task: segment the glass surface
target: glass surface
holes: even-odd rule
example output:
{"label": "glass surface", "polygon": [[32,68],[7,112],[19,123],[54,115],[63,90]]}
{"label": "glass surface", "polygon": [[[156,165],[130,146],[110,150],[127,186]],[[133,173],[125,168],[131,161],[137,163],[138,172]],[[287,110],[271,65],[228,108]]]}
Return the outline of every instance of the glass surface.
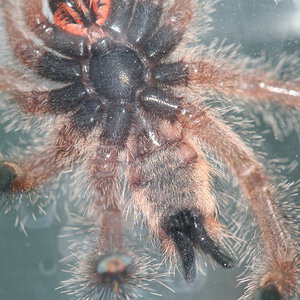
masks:
{"label": "glass surface", "polygon": [[[57,208],[61,221],[57,220],[55,213],[56,209],[50,206],[47,210],[47,215],[40,218],[34,222],[29,218],[26,227],[27,236],[18,228],[13,228],[16,216],[12,214],[0,215],[0,299],[7,300],[49,300],[72,299],[54,289],[59,286],[61,280],[69,278],[69,274],[60,270],[67,268],[58,261],[68,253],[65,240],[57,237],[62,231],[65,219],[63,211],[63,198],[60,198]],[[292,53],[300,49],[300,1],[284,0],[275,2],[274,0],[223,0],[216,5],[216,11],[213,15],[215,29],[202,41],[208,43],[215,37],[226,40],[227,45],[233,43],[241,46],[241,52],[252,57],[257,57],[263,54],[276,61],[283,52]],[[207,277],[200,276],[199,280],[192,286],[188,286],[181,280],[168,283],[176,292],[175,294],[164,287],[159,287],[159,292],[163,294],[162,298],[148,295],[145,299],[178,299],[227,300],[237,299],[243,292],[243,286],[236,287],[236,278],[240,270],[236,269],[230,271],[218,269],[213,271],[209,266],[206,270]],[[265,135],[266,141],[264,147],[273,159],[287,156],[299,162],[299,143],[296,133],[292,132],[289,136],[282,141],[278,140],[270,133]],[[5,124],[0,125],[0,153],[9,153],[14,150],[12,145],[17,146],[21,137],[28,145],[30,141],[27,134],[20,131],[5,133]],[[4,64],[10,64],[7,58],[11,55],[4,43],[1,47],[1,56]],[[287,174],[282,170],[283,174],[290,180],[295,180],[300,177],[299,165],[293,172]],[[21,215],[25,217],[28,213],[23,206]],[[0,119],[4,115],[5,111],[0,111]],[[267,129],[264,124],[260,129]],[[4,38],[4,33],[0,32]]]}

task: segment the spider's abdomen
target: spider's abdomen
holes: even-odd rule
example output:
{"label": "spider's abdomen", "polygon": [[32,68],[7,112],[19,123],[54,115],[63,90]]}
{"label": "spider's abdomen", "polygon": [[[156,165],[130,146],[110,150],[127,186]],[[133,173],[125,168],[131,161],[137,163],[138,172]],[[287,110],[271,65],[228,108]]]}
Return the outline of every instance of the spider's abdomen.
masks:
{"label": "spider's abdomen", "polygon": [[134,96],[137,89],[143,82],[143,78],[144,68],[142,63],[137,54],[130,48],[123,46],[116,46],[115,48],[110,50],[107,52],[101,51],[94,53],[94,56],[90,60],[90,78],[92,81],[97,92],[101,95],[112,101],[117,101],[123,99],[133,99]]}

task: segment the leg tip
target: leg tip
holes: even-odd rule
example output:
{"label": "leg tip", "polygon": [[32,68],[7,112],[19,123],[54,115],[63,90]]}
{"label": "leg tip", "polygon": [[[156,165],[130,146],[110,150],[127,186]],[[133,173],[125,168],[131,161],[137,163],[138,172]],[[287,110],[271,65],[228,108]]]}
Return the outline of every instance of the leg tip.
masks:
{"label": "leg tip", "polygon": [[14,167],[15,164],[11,162],[5,161],[0,161],[0,193],[6,193],[10,191],[13,185],[13,184],[17,177],[17,173],[15,168]]}
{"label": "leg tip", "polygon": [[264,288],[261,288],[258,295],[257,300],[283,300],[282,296],[281,295],[275,285],[270,285]]}

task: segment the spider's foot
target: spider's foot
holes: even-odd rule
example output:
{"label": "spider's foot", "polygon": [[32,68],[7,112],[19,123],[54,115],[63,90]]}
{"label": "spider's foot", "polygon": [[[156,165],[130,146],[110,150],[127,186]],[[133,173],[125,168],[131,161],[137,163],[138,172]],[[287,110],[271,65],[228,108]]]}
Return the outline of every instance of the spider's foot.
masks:
{"label": "spider's foot", "polygon": [[[77,296],[83,299],[100,299],[105,294],[111,300],[114,296],[118,299],[127,299],[128,293],[128,288],[127,284],[131,277],[134,266],[132,257],[124,253],[112,251],[107,253],[101,254],[94,253],[89,255],[72,270],[73,278],[63,283],[62,288],[66,288],[65,292],[70,293],[74,293],[74,289],[78,293]],[[87,287],[84,289],[77,288],[83,285]]]}
{"label": "spider's foot", "polygon": [[265,288],[260,290],[259,293],[257,300],[281,300],[283,299],[276,287],[275,285],[270,285]]}
{"label": "spider's foot", "polygon": [[87,256],[72,269],[73,278],[64,282],[62,287],[67,294],[72,295],[76,294],[76,299],[114,299],[118,300],[129,299],[135,299],[140,290],[148,291],[148,285],[162,276],[157,273],[158,265],[153,264],[153,259],[146,257],[136,257],[132,252],[121,252],[118,250],[112,250],[105,253],[99,254],[98,251]]}
{"label": "spider's foot", "polygon": [[168,236],[172,238],[175,243],[181,258],[184,271],[184,276],[186,281],[191,282],[195,279],[195,255],[194,248],[200,248],[204,253],[208,254],[220,265],[225,268],[230,268],[234,267],[234,261],[219,248],[209,236],[204,226],[203,217],[198,213],[188,210],[184,210],[168,218],[163,227]]}
{"label": "spider's foot", "polygon": [[133,261],[132,258],[127,255],[117,252],[113,252],[108,254],[100,256],[96,262],[95,275],[99,277],[103,283],[108,288],[118,293],[120,285],[126,281],[128,274],[130,268]]}
{"label": "spider's foot", "polygon": [[18,176],[18,171],[19,167],[15,163],[8,161],[0,161],[0,193],[7,193],[11,191],[16,180],[17,180]]}

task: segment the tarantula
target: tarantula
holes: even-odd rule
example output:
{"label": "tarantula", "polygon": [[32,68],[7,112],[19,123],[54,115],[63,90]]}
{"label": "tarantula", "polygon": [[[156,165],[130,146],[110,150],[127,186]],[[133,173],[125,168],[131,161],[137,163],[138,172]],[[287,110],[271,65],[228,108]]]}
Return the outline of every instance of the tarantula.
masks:
{"label": "tarantula", "polygon": [[[66,291],[77,299],[131,299],[135,297],[137,287],[145,287],[156,275],[146,259],[138,256],[127,237],[124,220],[129,207],[144,219],[152,236],[159,242],[165,257],[179,262],[185,280],[190,283],[195,279],[197,251],[224,268],[233,268],[235,264],[231,250],[226,248],[227,232],[219,220],[218,205],[212,183],[217,171],[206,153],[212,153],[224,162],[239,184],[259,228],[262,254],[255,258],[245,298],[253,297],[257,289],[261,289],[261,300],[295,298],[299,290],[299,249],[297,235],[293,232],[276,203],[278,194],[271,178],[250,147],[221,118],[217,107],[213,108],[204,101],[212,94],[257,103],[271,101],[300,110],[300,87],[296,80],[289,82],[280,80],[275,72],[249,68],[237,58],[219,55],[213,50],[190,45],[196,38],[195,26],[201,19],[204,33],[209,20],[207,16],[197,16],[198,11],[210,13],[215,1],[177,0],[55,0],[48,2],[52,15],[47,17],[41,0],[24,0],[24,4],[2,1],[8,41],[15,57],[27,67],[24,72],[5,68],[0,69],[0,89],[5,91],[26,115],[44,120],[49,131],[49,141],[42,150],[22,158],[0,161],[0,191],[5,199],[2,205],[4,212],[11,209],[14,195],[36,190],[58,174],[71,167],[79,169],[83,177],[77,189],[82,197],[80,205],[93,228],[87,232],[85,244],[77,256],[82,260],[73,267],[73,279],[64,284]],[[124,180],[129,191],[124,200]]]}

